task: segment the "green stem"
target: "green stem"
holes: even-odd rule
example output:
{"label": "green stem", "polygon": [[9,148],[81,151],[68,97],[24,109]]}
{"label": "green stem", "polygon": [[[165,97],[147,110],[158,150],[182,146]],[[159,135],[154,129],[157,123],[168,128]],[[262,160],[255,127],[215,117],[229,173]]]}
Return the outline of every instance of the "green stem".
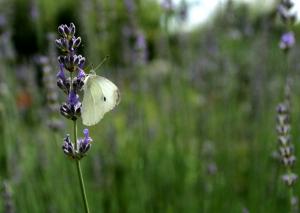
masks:
{"label": "green stem", "polygon": [[[81,169],[80,161],[77,159],[75,159],[76,163],[76,166],[79,180],[80,184],[81,192],[84,204],[85,210],[86,213],[89,213],[89,207],[87,198],[85,189],[84,182]],[[75,150],[77,150],[77,145],[78,147],[77,140],[77,124],[76,119],[73,124],[74,124],[74,136],[75,146]]]}
{"label": "green stem", "polygon": [[290,186],[289,193],[290,201],[289,199],[290,205],[290,209],[291,213],[295,212],[294,211],[293,200],[294,197],[293,192],[293,188],[291,187]]}

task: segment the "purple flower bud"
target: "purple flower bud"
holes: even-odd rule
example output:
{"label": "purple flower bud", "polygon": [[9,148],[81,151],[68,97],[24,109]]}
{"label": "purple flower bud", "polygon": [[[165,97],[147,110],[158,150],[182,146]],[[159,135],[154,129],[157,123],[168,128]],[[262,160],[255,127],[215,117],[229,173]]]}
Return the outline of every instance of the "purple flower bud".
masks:
{"label": "purple flower bud", "polygon": [[74,47],[74,44],[75,38],[73,38],[69,40],[69,45],[70,51],[72,49],[73,51]]}
{"label": "purple flower bud", "polygon": [[162,1],[161,6],[164,10],[169,11],[173,10],[174,8],[174,6],[172,0],[163,0],[163,3]]}
{"label": "purple flower bud", "polygon": [[91,137],[89,135],[89,131],[87,128],[83,130],[84,136],[85,136],[84,139],[84,143],[86,143],[86,144],[91,142],[92,141],[93,141]]}
{"label": "purple flower bud", "polygon": [[77,55],[70,55],[69,60],[69,62],[73,63],[76,56],[77,58]]}
{"label": "purple flower bud", "polygon": [[67,80],[66,79],[64,72],[64,68],[63,64],[60,64],[60,70],[57,74],[57,78],[61,79],[63,81]]}
{"label": "purple flower bud", "polygon": [[85,74],[83,70],[79,68],[77,69],[79,69],[77,77],[76,76],[73,80],[73,89],[77,94],[82,89],[84,84]]}
{"label": "purple flower bud", "polygon": [[74,151],[74,147],[70,139],[70,135],[68,134],[64,140],[64,142],[62,148],[65,154],[69,156],[72,156],[73,157],[75,152]]}
{"label": "purple flower bud", "polygon": [[281,4],[288,9],[291,9],[294,5],[294,3],[290,0],[282,0]]}
{"label": "purple flower bud", "polygon": [[296,157],[293,155],[292,155],[288,157],[282,157],[282,159],[281,160],[284,166],[292,167],[295,163],[296,161]]}
{"label": "purple flower bud", "polygon": [[60,112],[62,115],[68,119],[72,119],[73,117],[71,110],[68,104],[66,103],[64,103],[60,108]]}
{"label": "purple flower bud", "polygon": [[82,71],[82,69],[78,67],[78,71],[77,75],[73,80],[73,89],[75,92],[76,93],[77,93],[82,89],[84,84],[84,80],[86,75],[84,71],[83,69]]}
{"label": "purple flower bud", "polygon": [[147,45],[145,37],[143,33],[142,32],[138,32],[138,34],[136,36],[136,40],[135,47],[136,51],[135,56],[136,62],[140,64],[143,64],[147,62],[147,54],[148,56],[147,49]]}
{"label": "purple flower bud", "polygon": [[181,3],[179,12],[181,20],[184,21],[187,19],[188,15],[188,6],[186,2],[185,1],[181,1],[183,2]]}
{"label": "purple flower bud", "polygon": [[288,186],[292,186],[296,181],[298,178],[298,176],[297,175],[293,173],[288,173],[290,174],[286,174],[282,176],[283,183],[284,181]]}
{"label": "purple flower bud", "polygon": [[277,108],[276,108],[278,113],[281,114],[285,114],[289,113],[289,111],[288,107],[286,103],[281,103],[279,104],[278,104]]}
{"label": "purple flower bud", "polygon": [[136,8],[135,7],[134,1],[132,0],[125,0],[124,2],[127,9],[129,13],[130,13],[134,12]]}
{"label": "purple flower bud", "polygon": [[287,8],[281,4],[279,4],[277,8],[277,11],[283,21],[284,21],[288,20],[289,16],[289,12]]}
{"label": "purple flower bud", "polygon": [[59,64],[63,64],[64,62],[64,56],[58,56],[58,60]]}
{"label": "purple flower bud", "polygon": [[294,33],[292,32],[286,32],[288,33],[284,33],[281,38],[281,40],[279,46],[281,49],[286,50],[290,49],[293,45],[294,47],[295,41]]}
{"label": "purple flower bud", "polygon": [[290,140],[291,142],[290,136],[283,135],[285,136],[280,136],[278,137],[278,141],[281,146],[288,146],[290,144]]}
{"label": "purple flower bud", "polygon": [[279,148],[279,152],[282,157],[288,157],[292,155],[294,151],[294,147],[292,146],[285,146],[287,147],[282,146],[280,147]]}
{"label": "purple flower bud", "polygon": [[72,90],[69,95],[68,99],[68,103],[72,106],[74,106],[78,104],[79,100],[79,95],[77,94]]}
{"label": "purple flower bud", "polygon": [[138,33],[136,43],[136,48],[138,49],[142,49],[146,48],[146,41],[143,33]]}
{"label": "purple flower bud", "polygon": [[75,34],[76,29],[74,23],[70,23],[70,28],[69,26],[71,36],[74,36]]}
{"label": "purple flower bud", "polygon": [[64,36],[64,26],[62,25],[61,24],[58,28],[58,32],[63,36]]}
{"label": "purple flower bud", "polygon": [[85,73],[83,69],[79,68],[78,69],[77,79],[81,80],[84,79],[86,74]]}
{"label": "purple flower bud", "polygon": [[73,63],[74,65],[78,65],[80,58],[79,56],[75,55],[74,58]]}
{"label": "purple flower bud", "polygon": [[56,45],[60,48],[62,48],[62,44],[61,39],[56,39],[55,41]]}
{"label": "purple flower bud", "polygon": [[65,94],[69,94],[70,88],[70,78],[66,79],[65,81],[59,78],[57,80],[57,86],[61,89],[62,89]]}
{"label": "purple flower bud", "polygon": [[84,132],[84,136],[83,140],[81,137],[78,141],[79,147],[78,153],[80,157],[80,158],[84,156],[86,152],[90,149],[91,143],[89,143],[93,141],[91,137],[90,138],[88,129],[84,129],[83,134]]}
{"label": "purple flower bud", "polygon": [[79,68],[83,69],[85,62],[86,58],[85,60],[85,57],[81,57],[79,61],[79,65],[78,63]]}
{"label": "purple flower bud", "polygon": [[68,99],[72,99],[67,101],[72,101],[72,103],[68,102],[69,103],[65,103],[60,107],[60,111],[62,115],[68,119],[75,120],[77,120],[78,116],[79,118],[81,114],[81,103],[78,99],[77,101],[78,96],[75,98],[70,98]]}
{"label": "purple flower bud", "polygon": [[70,34],[70,30],[68,26],[66,25],[64,25],[64,32],[67,36],[68,35]]}
{"label": "purple flower bud", "polygon": [[77,37],[79,38],[75,39],[73,46],[75,48],[79,47],[79,46],[81,43],[81,37]]}

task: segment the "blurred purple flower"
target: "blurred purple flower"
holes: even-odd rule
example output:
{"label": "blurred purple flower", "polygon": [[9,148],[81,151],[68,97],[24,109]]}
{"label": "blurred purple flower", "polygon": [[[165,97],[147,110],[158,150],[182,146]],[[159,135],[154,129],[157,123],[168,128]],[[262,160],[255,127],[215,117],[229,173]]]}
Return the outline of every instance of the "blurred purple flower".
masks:
{"label": "blurred purple flower", "polygon": [[173,10],[174,8],[174,6],[172,0],[163,0],[161,4],[161,6],[164,10],[169,11]]}
{"label": "blurred purple flower", "polygon": [[147,61],[147,54],[148,56],[147,49],[147,43],[144,34],[142,32],[138,32],[136,36],[135,48],[136,52],[136,56],[134,57],[134,61],[135,61],[141,64],[145,64]]}
{"label": "blurred purple flower", "polygon": [[279,42],[279,47],[284,50],[287,50],[294,46],[295,42],[295,37],[293,32],[286,32],[288,33],[284,33],[281,37],[280,44]]}
{"label": "blurred purple flower", "polygon": [[7,22],[7,20],[5,16],[4,15],[0,15],[0,28],[4,28],[6,26]]}
{"label": "blurred purple flower", "polygon": [[129,13],[131,13],[135,11],[135,5],[133,1],[134,0],[124,0],[124,3]]}
{"label": "blurred purple flower", "polygon": [[182,21],[186,21],[188,16],[188,6],[186,2],[187,1],[182,1],[179,9],[179,16]]}

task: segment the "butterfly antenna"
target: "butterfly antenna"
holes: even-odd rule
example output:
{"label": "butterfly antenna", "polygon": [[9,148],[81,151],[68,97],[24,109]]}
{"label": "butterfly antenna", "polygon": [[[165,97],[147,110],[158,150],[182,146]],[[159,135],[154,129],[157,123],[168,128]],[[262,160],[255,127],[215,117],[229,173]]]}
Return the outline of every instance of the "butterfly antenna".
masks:
{"label": "butterfly antenna", "polygon": [[93,70],[96,70],[102,66],[109,58],[109,57],[110,56],[106,55],[99,65]]}

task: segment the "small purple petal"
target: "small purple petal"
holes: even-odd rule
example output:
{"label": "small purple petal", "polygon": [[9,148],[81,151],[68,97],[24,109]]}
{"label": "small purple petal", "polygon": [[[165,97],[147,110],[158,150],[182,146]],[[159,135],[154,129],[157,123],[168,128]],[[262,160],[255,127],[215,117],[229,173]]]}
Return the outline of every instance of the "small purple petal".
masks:
{"label": "small purple petal", "polygon": [[169,10],[175,9],[174,8],[174,6],[172,0],[163,0],[161,4],[161,6],[163,9],[168,11]]}
{"label": "small purple petal", "polygon": [[89,130],[87,128],[83,130],[83,132],[85,136],[85,137],[89,137]]}
{"label": "small purple petal", "polygon": [[57,78],[64,80],[62,81],[66,80],[66,78],[64,72],[64,68],[63,64],[60,64],[60,70],[57,74]]}
{"label": "small purple petal", "polygon": [[89,130],[88,129],[84,129],[83,132],[85,137],[84,138],[84,144],[87,144],[91,142],[92,140],[91,136],[90,138],[89,135]]}
{"label": "small purple petal", "polygon": [[71,106],[75,106],[79,101],[79,96],[73,91],[71,91],[69,95],[68,101]]}
{"label": "small purple petal", "polygon": [[281,49],[286,49],[290,48],[295,44],[295,40],[294,33],[292,32],[289,32],[285,33],[282,35],[281,40],[279,45]]}
{"label": "small purple petal", "polygon": [[85,73],[83,69],[79,68],[78,69],[77,79],[81,80],[85,77]]}
{"label": "small purple petal", "polygon": [[81,57],[79,61],[79,68],[83,69],[85,62],[86,58],[85,60],[85,57]]}

